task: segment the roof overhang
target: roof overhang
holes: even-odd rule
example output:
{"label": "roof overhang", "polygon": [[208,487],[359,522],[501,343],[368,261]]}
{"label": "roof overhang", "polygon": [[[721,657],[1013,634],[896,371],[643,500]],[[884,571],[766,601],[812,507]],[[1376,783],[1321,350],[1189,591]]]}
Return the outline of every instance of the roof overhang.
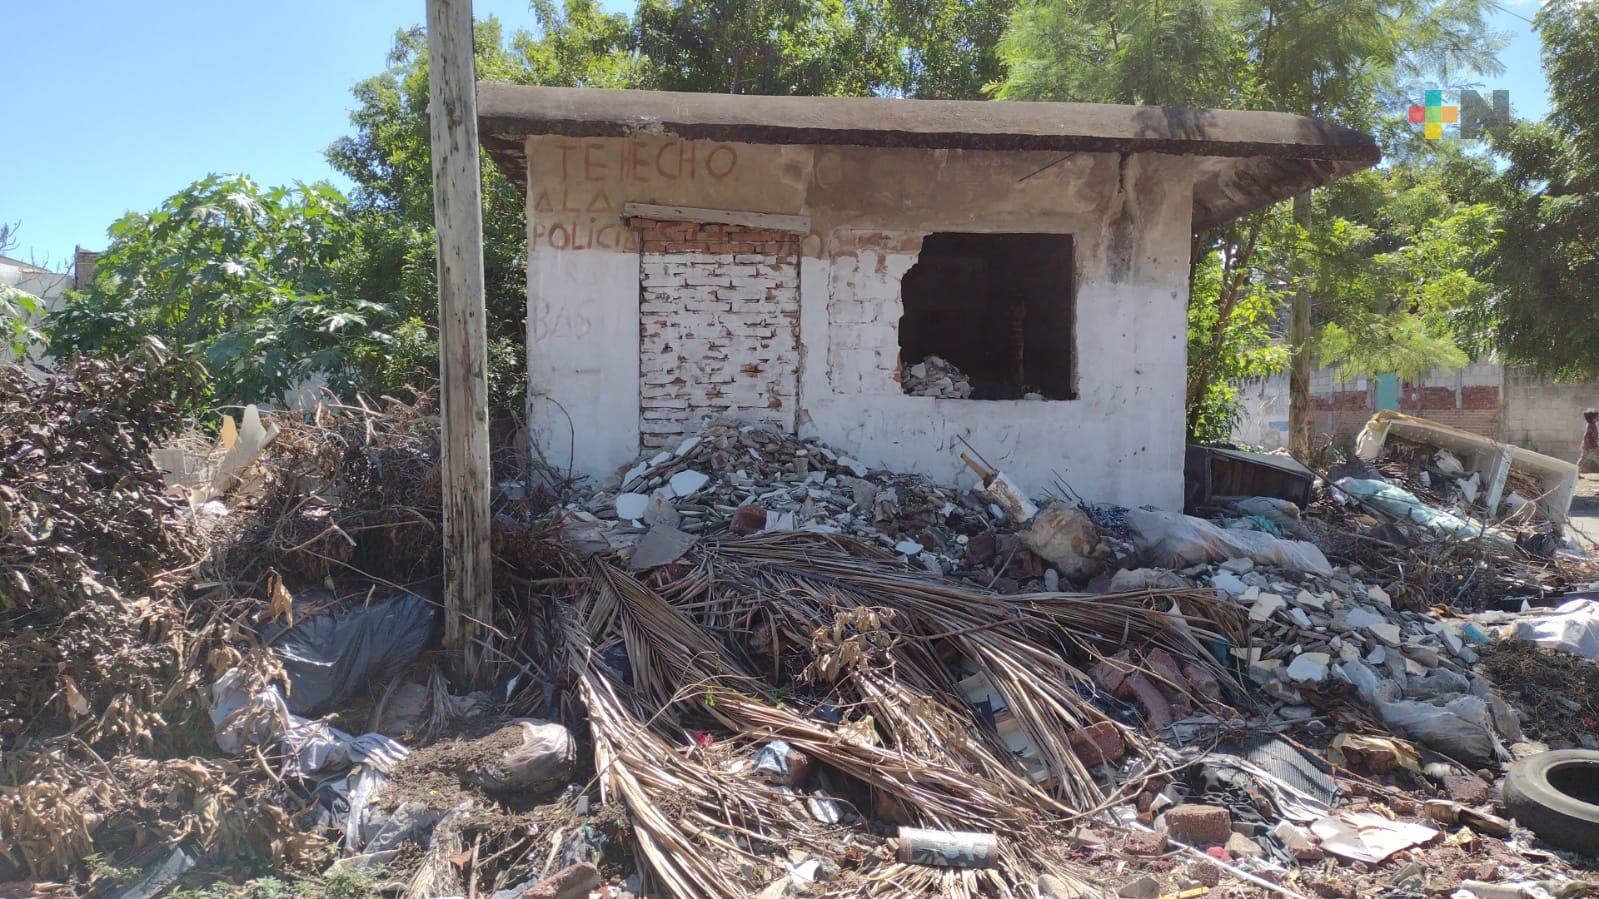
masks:
{"label": "roof overhang", "polygon": [[1312,118],[1277,112],[1068,103],[761,96],[547,87],[479,83],[477,101],[481,141],[504,172],[526,193],[525,138],[530,136],[619,137],[638,133],[669,134],[680,138],[744,143],[961,150],[1148,153],[1196,157],[1194,228],[1211,227],[1378,163],[1381,153],[1370,135]]}

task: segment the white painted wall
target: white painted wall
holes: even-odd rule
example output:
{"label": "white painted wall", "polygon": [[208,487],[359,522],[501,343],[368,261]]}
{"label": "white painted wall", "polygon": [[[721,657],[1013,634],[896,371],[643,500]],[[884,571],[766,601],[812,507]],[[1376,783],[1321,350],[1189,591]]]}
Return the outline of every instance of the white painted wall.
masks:
{"label": "white painted wall", "polygon": [[[0,256],[0,287],[15,288],[40,300],[41,314],[34,317],[32,324],[36,327],[42,324],[43,316],[59,310],[65,302],[65,292],[74,286],[73,275],[58,273],[8,257]],[[35,364],[48,365],[43,346],[29,350],[28,361]],[[0,347],[0,362],[13,362],[9,347]]]}
{"label": "white painted wall", "polygon": [[[639,453],[639,258],[620,213],[625,201],[809,216],[812,231],[801,241],[799,429],[867,462],[946,481],[971,480],[958,457],[962,437],[1031,493],[1043,493],[1058,474],[1085,497],[1131,505],[1181,506],[1184,415],[1186,300],[1193,166],[1185,158],[1150,155],[950,151],[719,144],[647,135],[590,141],[545,136],[529,139],[529,416],[546,457],[557,466],[600,478],[613,473]],[[914,261],[915,238],[933,231],[1050,232],[1074,236],[1077,400],[1041,402],[948,400],[906,396],[892,378],[900,313],[898,280]],[[860,231],[894,236],[877,250],[834,251]]]}

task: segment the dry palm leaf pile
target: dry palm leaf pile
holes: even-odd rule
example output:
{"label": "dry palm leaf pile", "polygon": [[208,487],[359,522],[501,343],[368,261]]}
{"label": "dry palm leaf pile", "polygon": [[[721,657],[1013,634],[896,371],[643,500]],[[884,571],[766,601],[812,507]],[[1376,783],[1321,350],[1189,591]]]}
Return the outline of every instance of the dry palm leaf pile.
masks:
{"label": "dry palm leaf pile", "polygon": [[[782,878],[798,852],[836,875],[815,888],[837,895],[1029,896],[1040,875],[1072,878],[1068,835],[1085,818],[1130,799],[1164,773],[1159,755],[1131,727],[1120,730],[1133,759],[1117,779],[1101,778],[1073,750],[1066,735],[1108,717],[1086,670],[1127,649],[1138,658],[1158,648],[1231,682],[1209,647],[1243,642],[1243,616],[1209,591],[1154,591],[1110,596],[1068,594],[994,595],[913,571],[876,549],[842,537],[797,533],[704,542],[684,560],[646,573],[631,572],[612,555],[571,562],[561,607],[567,665],[592,733],[597,774],[606,797],[626,803],[645,864],[667,895],[756,896]],[[888,841],[898,823],[948,831],[988,831],[1000,835],[1000,863],[994,870],[970,870],[902,864]],[[811,773],[789,785],[756,777],[750,761],[770,741],[782,741]],[[1005,711],[997,716],[966,698],[961,682],[983,678]],[[1033,751],[1020,757],[1002,730],[1019,733]]]}

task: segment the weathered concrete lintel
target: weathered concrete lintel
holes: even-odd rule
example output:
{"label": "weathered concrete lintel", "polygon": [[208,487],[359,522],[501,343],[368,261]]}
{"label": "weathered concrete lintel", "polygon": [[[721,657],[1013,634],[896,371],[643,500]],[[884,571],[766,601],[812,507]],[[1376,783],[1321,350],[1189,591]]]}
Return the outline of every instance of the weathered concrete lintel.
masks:
{"label": "weathered concrete lintel", "polygon": [[754,96],[542,87],[481,83],[477,88],[482,140],[500,167],[526,194],[525,138],[535,135],[600,138],[656,134],[688,139],[743,143],[987,151],[1025,151],[1179,155],[1205,159],[1194,189],[1194,227],[1210,227],[1377,163],[1381,153],[1370,135],[1315,119],[1278,112],[1093,104]]}
{"label": "weathered concrete lintel", "polygon": [[806,234],[810,229],[809,216],[730,210],[725,210],[629,202],[623,205],[623,217],[629,219],[637,217],[658,220],[737,225],[752,228]]}

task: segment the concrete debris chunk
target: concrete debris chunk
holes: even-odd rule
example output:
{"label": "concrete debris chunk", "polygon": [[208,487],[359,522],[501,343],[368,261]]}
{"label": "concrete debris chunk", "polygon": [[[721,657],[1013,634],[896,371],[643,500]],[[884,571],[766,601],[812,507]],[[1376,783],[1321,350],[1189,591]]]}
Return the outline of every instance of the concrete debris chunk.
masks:
{"label": "concrete debris chunk", "polygon": [[915,396],[964,399],[971,396],[973,387],[970,379],[954,365],[940,356],[930,355],[920,362],[902,367],[900,373],[902,388],[905,393]]}
{"label": "concrete debris chunk", "polygon": [[1319,682],[1327,676],[1331,657],[1327,653],[1317,652],[1305,652],[1295,657],[1286,670],[1286,674],[1290,679],[1300,682]]}
{"label": "concrete debris chunk", "polygon": [[668,482],[673,492],[676,497],[690,497],[704,486],[709,480],[709,476],[701,472],[692,470],[685,470],[673,475]]}
{"label": "concrete debris chunk", "polygon": [[650,501],[650,497],[640,493],[623,493],[616,496],[614,506],[618,518],[626,520],[639,520],[643,518]]}
{"label": "concrete debris chunk", "polygon": [[1250,607],[1249,618],[1256,622],[1263,622],[1270,618],[1273,613],[1285,606],[1285,600],[1280,596],[1274,593],[1260,593]]}

